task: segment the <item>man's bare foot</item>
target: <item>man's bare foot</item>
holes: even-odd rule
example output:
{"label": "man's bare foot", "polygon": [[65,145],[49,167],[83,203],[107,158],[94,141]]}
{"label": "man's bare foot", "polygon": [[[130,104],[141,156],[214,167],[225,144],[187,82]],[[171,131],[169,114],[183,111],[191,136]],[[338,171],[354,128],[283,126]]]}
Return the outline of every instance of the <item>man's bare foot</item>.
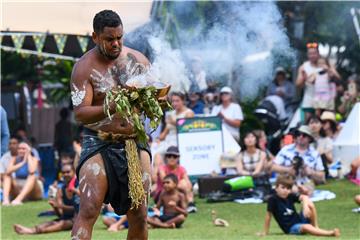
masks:
{"label": "man's bare foot", "polygon": [[12,207],[13,206],[23,205],[23,202],[17,200],[13,200],[11,203]]}
{"label": "man's bare foot", "polygon": [[340,237],[340,230],[337,228],[336,228],[332,231],[334,231],[334,236],[336,237]]}
{"label": "man's bare foot", "polygon": [[34,229],[28,228],[18,224],[14,224],[13,226],[16,233],[21,234],[35,234],[35,230]]}
{"label": "man's bare foot", "polygon": [[3,201],[2,205],[5,206],[9,206],[10,204],[9,200],[5,200],[7,201]]}

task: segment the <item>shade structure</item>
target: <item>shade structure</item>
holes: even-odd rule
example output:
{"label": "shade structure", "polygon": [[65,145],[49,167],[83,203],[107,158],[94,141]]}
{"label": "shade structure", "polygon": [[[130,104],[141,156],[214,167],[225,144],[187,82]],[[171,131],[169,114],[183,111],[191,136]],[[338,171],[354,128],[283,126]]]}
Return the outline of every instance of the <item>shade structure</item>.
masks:
{"label": "shade structure", "polygon": [[48,32],[51,34],[57,33],[79,35],[87,35],[92,33],[92,20],[96,13],[105,9],[110,9],[116,11],[120,16],[123,22],[125,32],[129,32],[139,26],[150,20],[152,1],[115,1],[111,2],[93,1],[79,1],[74,2],[64,1],[34,1],[24,0],[20,2],[13,2],[7,1],[2,4],[2,22],[1,31],[38,32]]}

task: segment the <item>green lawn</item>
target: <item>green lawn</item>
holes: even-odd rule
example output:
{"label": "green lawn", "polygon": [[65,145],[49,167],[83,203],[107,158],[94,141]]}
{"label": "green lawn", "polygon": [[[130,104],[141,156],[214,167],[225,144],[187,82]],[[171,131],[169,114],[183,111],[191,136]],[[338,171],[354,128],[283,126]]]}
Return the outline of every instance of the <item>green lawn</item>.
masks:
{"label": "green lawn", "polygon": [[[148,231],[150,239],[220,239],[224,240],[231,239],[256,239],[255,233],[262,230],[266,204],[256,205],[242,205],[230,202],[226,203],[208,204],[202,199],[197,199],[198,213],[190,215],[181,229],[171,230],[156,229]],[[338,196],[335,200],[323,201],[316,203],[319,215],[319,222],[321,227],[328,229],[339,227],[341,231],[342,235],[341,239],[360,239],[360,214],[351,213],[351,209],[356,206],[352,199],[355,195],[360,193],[360,189],[353,184],[345,180],[340,181],[333,181],[320,188],[335,192]],[[8,207],[2,208],[1,239],[70,239],[70,233],[66,232],[31,236],[20,236],[13,232],[12,225],[15,223],[31,226],[50,219],[37,217],[38,213],[49,208],[47,203],[43,200],[42,202],[28,203],[18,207]],[[93,239],[126,239],[126,231],[118,233],[111,233],[107,232],[99,219],[96,224],[94,230]],[[317,239],[307,236],[289,236],[283,235],[276,223],[272,221],[270,235],[265,239]],[[219,217],[228,220],[231,225],[227,228],[219,228],[212,225],[210,213],[212,209],[216,210]]]}

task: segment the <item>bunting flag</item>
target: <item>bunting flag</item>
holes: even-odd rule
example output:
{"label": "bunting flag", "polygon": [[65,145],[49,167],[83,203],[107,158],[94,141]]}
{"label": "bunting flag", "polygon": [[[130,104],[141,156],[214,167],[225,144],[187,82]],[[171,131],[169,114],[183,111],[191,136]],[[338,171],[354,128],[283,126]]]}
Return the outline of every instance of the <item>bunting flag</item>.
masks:
{"label": "bunting flag", "polygon": [[11,35],[15,48],[18,52],[19,52],[22,47],[24,40],[25,36],[20,34],[14,34],[12,35]]}
{"label": "bunting flag", "polygon": [[40,34],[38,35],[33,35],[33,40],[34,40],[37,51],[37,52],[41,53],[45,43],[46,37],[46,35],[44,34]]}
{"label": "bunting flag", "polygon": [[54,38],[58,48],[60,54],[62,54],[64,49],[67,38],[67,36],[62,34],[54,34]]}
{"label": "bunting flag", "polygon": [[87,37],[81,36],[77,36],[77,38],[83,53],[85,53],[87,49],[89,38]]}

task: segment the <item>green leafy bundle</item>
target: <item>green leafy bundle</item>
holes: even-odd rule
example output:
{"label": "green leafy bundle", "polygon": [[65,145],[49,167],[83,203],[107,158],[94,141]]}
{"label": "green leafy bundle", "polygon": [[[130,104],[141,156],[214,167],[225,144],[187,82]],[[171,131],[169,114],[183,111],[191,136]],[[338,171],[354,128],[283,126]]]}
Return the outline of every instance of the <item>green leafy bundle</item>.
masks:
{"label": "green leafy bundle", "polygon": [[162,101],[158,100],[158,90],[156,87],[152,86],[141,88],[125,88],[118,86],[117,88],[113,89],[107,93],[105,98],[104,107],[106,113],[111,120],[110,108],[110,104],[114,103],[116,107],[116,111],[120,116],[133,123],[138,139],[142,143],[146,143],[148,139],[145,131],[143,122],[141,117],[143,116],[150,119],[150,125],[152,129],[156,129],[159,125],[164,114],[163,109],[171,109],[171,106],[167,100]]}

